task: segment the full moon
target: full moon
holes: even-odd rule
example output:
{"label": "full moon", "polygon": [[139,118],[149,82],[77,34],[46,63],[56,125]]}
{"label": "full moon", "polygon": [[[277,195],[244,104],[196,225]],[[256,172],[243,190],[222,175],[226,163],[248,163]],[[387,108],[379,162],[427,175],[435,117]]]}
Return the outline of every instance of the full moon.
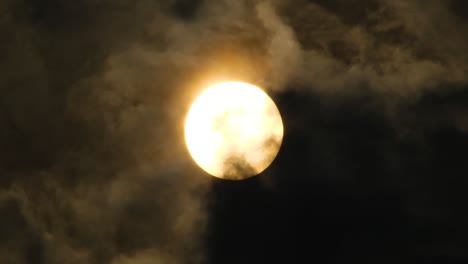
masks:
{"label": "full moon", "polygon": [[272,99],[259,87],[243,82],[224,82],[212,86],[205,90],[193,103],[187,115],[185,123],[185,138],[187,147],[194,161],[205,171],[215,177],[231,180],[240,180],[254,176],[262,172],[272,163],[280,148],[283,136],[283,123],[278,109]]}

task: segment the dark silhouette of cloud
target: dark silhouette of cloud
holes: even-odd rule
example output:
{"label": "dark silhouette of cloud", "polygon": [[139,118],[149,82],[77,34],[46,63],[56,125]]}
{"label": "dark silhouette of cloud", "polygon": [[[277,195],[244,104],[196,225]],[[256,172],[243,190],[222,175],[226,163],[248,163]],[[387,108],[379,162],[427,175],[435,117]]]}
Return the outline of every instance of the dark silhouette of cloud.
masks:
{"label": "dark silhouette of cloud", "polygon": [[260,173],[241,155],[232,154],[224,160],[223,167],[222,165],[223,171],[223,175],[222,175],[224,179],[235,180],[245,179],[246,178]]}

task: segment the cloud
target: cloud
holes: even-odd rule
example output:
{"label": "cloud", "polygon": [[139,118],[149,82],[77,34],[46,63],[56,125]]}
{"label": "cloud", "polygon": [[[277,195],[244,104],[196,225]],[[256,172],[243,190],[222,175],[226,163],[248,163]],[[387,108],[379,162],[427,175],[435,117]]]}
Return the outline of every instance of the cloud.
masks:
{"label": "cloud", "polygon": [[418,95],[428,90],[437,89],[443,86],[455,86],[465,84],[468,67],[466,63],[466,55],[461,52],[468,41],[465,37],[466,24],[456,19],[447,6],[448,2],[430,1],[430,3],[414,1],[368,1],[364,3],[348,1],[338,1],[334,4],[323,4],[319,1],[312,2],[300,1],[277,1],[280,17],[270,19],[281,25],[284,32],[292,32],[277,38],[286,48],[274,48],[277,44],[274,37],[270,44],[275,53],[270,57],[273,61],[278,57],[294,58],[294,63],[278,63],[278,68],[273,75],[280,76],[284,73],[291,86],[305,87],[321,94],[359,94],[371,92],[387,95],[396,95],[402,98]]}
{"label": "cloud", "polygon": [[8,41],[1,43],[0,78],[0,163],[1,215],[9,215],[12,219],[0,218],[0,224],[10,226],[8,241],[2,241],[2,261],[18,261],[34,254],[35,263],[145,263],[151,260],[180,263],[192,258],[202,258],[203,231],[208,212],[204,209],[205,196],[209,190],[209,181],[192,164],[181,139],[183,119],[190,102],[204,84],[218,80],[237,79],[253,82],[277,93],[289,90],[323,96],[348,96],[371,94],[381,99],[390,95],[400,99],[415,98],[427,92],[466,85],[468,66],[464,50],[467,45],[467,21],[455,13],[449,1],[227,1],[126,1],[41,1],[23,0],[0,2],[0,35]]}

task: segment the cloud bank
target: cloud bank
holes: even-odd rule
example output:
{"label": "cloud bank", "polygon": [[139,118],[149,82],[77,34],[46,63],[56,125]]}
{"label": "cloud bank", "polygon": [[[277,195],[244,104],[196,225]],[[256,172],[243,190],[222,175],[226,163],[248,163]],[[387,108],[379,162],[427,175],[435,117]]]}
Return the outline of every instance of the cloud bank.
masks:
{"label": "cloud bank", "polygon": [[102,0],[96,1],[23,0],[0,2],[0,33],[2,37],[0,68],[0,208],[2,231],[0,257],[1,263],[110,263],[114,264],[177,263],[203,263],[203,236],[208,212],[203,208],[210,181],[191,162],[181,137],[184,116],[191,101],[205,84],[219,80],[236,79],[255,83],[275,94],[290,90],[317,96],[358,96],[369,94],[378,98],[396,98],[403,101],[418,99],[423,93],[463,87],[468,82],[468,55],[464,50],[468,45],[468,22],[462,13],[466,8],[462,1],[343,1],[274,0],[270,1],[196,1]]}

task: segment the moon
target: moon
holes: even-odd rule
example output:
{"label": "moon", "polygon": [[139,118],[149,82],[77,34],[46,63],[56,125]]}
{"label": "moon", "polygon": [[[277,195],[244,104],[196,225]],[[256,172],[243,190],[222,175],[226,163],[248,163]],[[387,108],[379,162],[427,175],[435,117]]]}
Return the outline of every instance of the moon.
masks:
{"label": "moon", "polygon": [[243,82],[223,82],[207,88],[193,103],[187,115],[185,122],[185,139],[188,150],[193,159],[204,171],[217,178],[232,180],[242,180],[257,175],[263,171],[272,163],[279,151],[283,137],[283,122],[279,111],[272,99],[259,87]]}

